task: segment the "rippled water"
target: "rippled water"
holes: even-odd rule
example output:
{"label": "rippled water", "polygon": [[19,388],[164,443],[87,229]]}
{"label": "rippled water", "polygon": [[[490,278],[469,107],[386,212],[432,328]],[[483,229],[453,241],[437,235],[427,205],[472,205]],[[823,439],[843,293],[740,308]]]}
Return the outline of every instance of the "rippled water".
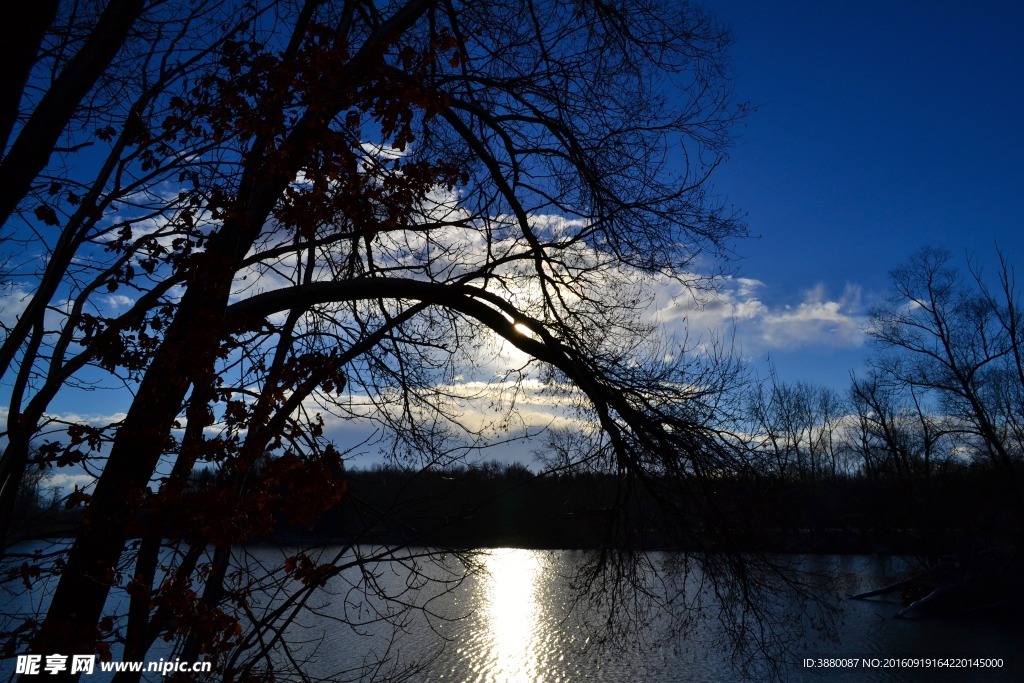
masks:
{"label": "rippled water", "polygon": [[[292,644],[287,654],[278,647],[273,657],[279,664],[291,656],[311,676],[329,680],[381,680],[400,673],[415,681],[469,681],[495,683],[585,681],[736,681],[741,677],[722,633],[715,600],[705,600],[702,620],[685,624],[643,608],[651,606],[642,599],[626,604],[575,603],[579,586],[570,585],[580,566],[595,556],[587,552],[495,549],[480,557],[483,571],[463,579],[460,564],[451,556],[395,562],[373,562],[376,549],[359,548],[364,561],[336,577],[312,597],[287,631]],[[788,651],[778,662],[782,676],[794,681],[840,681],[1024,680],[1024,632],[1018,618],[1004,621],[982,620],[895,619],[898,603],[884,599],[868,601],[842,601],[836,642],[820,640],[809,627],[806,614]],[[819,581],[828,592],[839,597],[882,585],[906,567],[897,559],[841,556],[789,557],[785,562]],[[1004,668],[979,670],[870,669],[863,667],[824,670],[803,668],[803,658],[852,659],[898,657],[952,657],[956,656],[1003,658]],[[655,605],[668,597],[687,596],[669,604],[681,611],[696,596],[714,595],[700,570],[684,575],[673,564],[676,556],[654,553],[643,557],[660,575],[642,572],[636,576]],[[253,564],[275,567],[296,550],[265,545],[244,551]],[[632,633],[620,622],[626,615],[648,621],[646,630],[608,643],[598,642],[607,633]],[[279,607],[284,594],[272,594],[256,610]],[[604,593],[604,586],[589,585],[595,595],[621,598],[629,595]],[[783,615],[797,606],[784,602],[772,608]],[[0,681],[8,678],[10,661],[0,664]],[[39,603],[45,596],[18,597]],[[764,669],[750,678],[759,681]]]}
{"label": "rippled water", "polygon": [[[542,551],[506,548],[490,550],[483,558],[484,572],[473,576],[451,591],[443,592],[430,585],[416,590],[432,596],[425,601],[429,616],[416,612],[406,615],[393,642],[386,624],[378,624],[376,630],[361,629],[357,636],[341,625],[319,644],[315,662],[307,664],[311,674],[341,679],[342,671],[386,652],[382,674],[412,669],[414,680],[498,682],[623,681],[737,680],[729,658],[706,658],[708,644],[716,635],[710,631],[673,635],[667,631],[671,624],[650,612],[653,629],[643,641],[600,643],[598,638],[608,634],[602,627],[611,612],[624,615],[627,608],[576,602],[571,582],[580,563],[593,558],[588,553],[571,551]],[[350,597],[325,608],[324,614],[354,616],[356,603]],[[383,578],[378,584],[391,594],[400,592],[405,580],[400,572]],[[348,592],[339,585],[327,585],[340,597]],[[627,609],[644,613],[644,604],[631,603]],[[342,577],[337,584],[358,583],[350,577]],[[444,573],[442,567],[420,570]]]}
{"label": "rippled water", "polygon": [[[607,605],[595,608],[573,604],[574,591],[567,581],[581,562],[593,557],[584,552],[495,549],[484,558],[485,572],[428,601],[433,617],[412,614],[393,642],[378,632],[377,654],[385,641],[389,643],[382,675],[426,662],[412,674],[412,680],[493,682],[630,681],[735,681],[743,678],[720,630],[713,603],[705,603],[705,618],[676,633],[672,622],[654,615],[644,638],[602,646],[593,640],[610,613]],[[799,631],[780,663],[780,673],[789,681],[920,681],[949,680],[1024,681],[1024,631],[1016,618],[1007,621],[894,618],[901,606],[895,600],[841,601],[835,641],[823,640],[810,627]],[[886,584],[907,566],[897,559],[841,556],[787,557],[793,567],[820,581],[837,598]],[[969,670],[836,668],[825,670],[803,668],[803,658],[822,658],[951,657],[956,656],[1003,658],[1002,669]],[[370,661],[373,638],[355,637],[342,626],[323,641],[309,671],[333,678],[356,662]],[[671,574],[672,555],[654,553],[651,564]],[[702,576],[697,570],[684,581],[688,592],[701,591]],[[653,591],[677,589],[679,585],[654,582],[647,587]],[[763,668],[748,676],[758,681],[766,674]],[[390,577],[397,585],[403,582],[400,572]],[[615,614],[629,613],[625,606]]]}

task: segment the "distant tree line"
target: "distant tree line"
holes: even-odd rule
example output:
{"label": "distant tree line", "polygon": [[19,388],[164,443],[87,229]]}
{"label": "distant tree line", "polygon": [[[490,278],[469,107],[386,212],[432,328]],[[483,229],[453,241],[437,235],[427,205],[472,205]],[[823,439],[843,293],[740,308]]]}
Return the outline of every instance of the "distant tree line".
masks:
{"label": "distant tree line", "polygon": [[21,482],[16,498],[14,512],[15,518],[19,520],[24,524],[34,521],[52,517],[60,507],[63,498],[61,488],[48,484],[43,469],[37,467],[27,470]]}

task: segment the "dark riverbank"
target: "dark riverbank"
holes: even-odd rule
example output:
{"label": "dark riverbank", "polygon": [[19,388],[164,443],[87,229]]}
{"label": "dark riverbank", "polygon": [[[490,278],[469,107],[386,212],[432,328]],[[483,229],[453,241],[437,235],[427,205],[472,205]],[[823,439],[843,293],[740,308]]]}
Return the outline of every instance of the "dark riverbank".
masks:
{"label": "dark riverbank", "polygon": [[[715,484],[714,498],[729,526],[703,529],[700,509],[686,520],[661,516],[656,494],[632,491],[623,507],[624,489],[614,475],[591,473],[538,477],[522,466],[490,464],[480,467],[441,471],[414,471],[388,467],[347,472],[347,495],[314,525],[279,524],[264,540],[279,541],[407,542],[443,547],[515,547],[541,549],[591,549],[610,545],[635,549],[690,548],[792,553],[936,555],[969,553],[981,545],[1011,544],[1019,521],[1000,493],[1001,480],[984,468],[959,468],[930,478],[927,488],[909,489],[898,482],[851,477],[823,478],[816,481],[788,481],[763,477],[722,479]],[[21,538],[72,535],[78,526],[78,511],[53,508],[26,515],[19,527]],[[194,495],[183,498],[194,512],[204,505],[203,487],[215,483],[212,473],[198,477]]]}

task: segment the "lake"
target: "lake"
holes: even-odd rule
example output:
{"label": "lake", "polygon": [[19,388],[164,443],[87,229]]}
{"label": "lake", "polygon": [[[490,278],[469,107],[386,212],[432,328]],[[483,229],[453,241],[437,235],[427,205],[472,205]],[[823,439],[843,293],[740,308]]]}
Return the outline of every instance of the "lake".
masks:
{"label": "lake", "polygon": [[[353,550],[323,549],[322,553],[360,561],[315,592],[287,629],[291,648],[274,647],[273,662],[295,661],[315,680],[381,680],[398,675],[417,681],[539,682],[586,681],[734,681],[744,678],[743,653],[735,653],[729,627],[744,623],[723,606],[723,587],[710,581],[710,573],[669,553],[649,553],[620,568],[642,592],[616,591],[616,584],[579,576],[578,569],[597,557],[590,551],[493,549],[478,557],[482,571],[464,578],[455,555],[428,556],[422,549],[404,553],[402,561],[375,562],[380,549],[367,546]],[[779,559],[838,602],[833,640],[821,638],[813,626],[826,615],[813,605],[802,605],[780,590],[757,607],[779,624],[777,634],[763,643],[776,657],[777,672],[786,680],[803,681],[1015,681],[1024,680],[1024,630],[1017,619],[966,619],[894,618],[901,606],[895,599],[844,600],[847,595],[884,585],[908,567],[902,559],[864,556],[790,556]],[[241,553],[253,568],[278,566],[297,549],[253,545]],[[971,664],[954,658],[1002,659],[1001,668],[934,668],[938,664]],[[761,654],[752,652],[745,678],[759,681],[770,673]],[[32,595],[6,595],[6,611],[45,600],[42,591]],[[275,591],[253,606],[255,614],[282,607],[286,594]],[[9,678],[13,665],[6,660],[0,669],[0,681]],[[576,600],[581,588],[597,600]],[[746,620],[753,633],[761,633],[758,623]],[[113,611],[124,596],[112,597]],[[152,660],[171,652],[153,651]],[[99,674],[82,680],[104,680]]]}

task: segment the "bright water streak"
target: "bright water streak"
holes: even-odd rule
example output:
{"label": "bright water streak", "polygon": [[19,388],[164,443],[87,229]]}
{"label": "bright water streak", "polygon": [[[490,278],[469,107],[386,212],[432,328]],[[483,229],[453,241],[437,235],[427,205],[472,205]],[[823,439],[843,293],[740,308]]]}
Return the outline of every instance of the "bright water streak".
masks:
{"label": "bright water streak", "polygon": [[488,556],[486,564],[488,575],[486,621],[487,631],[476,636],[486,639],[485,661],[489,661],[493,676],[505,680],[527,683],[538,680],[538,664],[533,632],[538,620],[539,608],[535,590],[541,566],[538,554],[522,549],[498,549]]}

